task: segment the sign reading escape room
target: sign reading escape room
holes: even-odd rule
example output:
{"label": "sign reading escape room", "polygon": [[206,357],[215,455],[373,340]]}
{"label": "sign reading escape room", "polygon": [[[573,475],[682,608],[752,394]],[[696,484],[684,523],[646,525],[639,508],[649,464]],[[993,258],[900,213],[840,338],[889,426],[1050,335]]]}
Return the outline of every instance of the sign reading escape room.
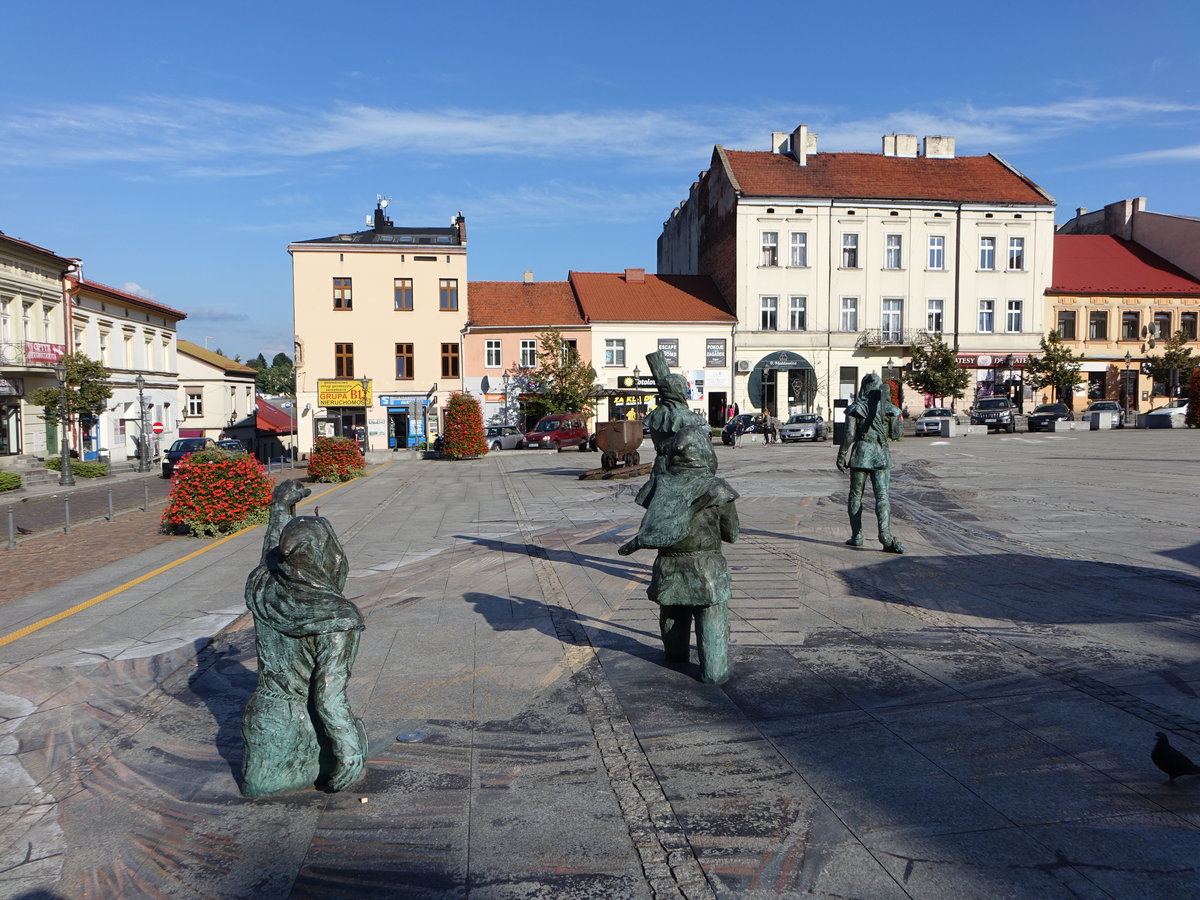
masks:
{"label": "sign reading escape room", "polygon": [[317,383],[318,400],[317,405],[321,407],[368,407],[372,405],[372,387],[370,379],[319,379]]}

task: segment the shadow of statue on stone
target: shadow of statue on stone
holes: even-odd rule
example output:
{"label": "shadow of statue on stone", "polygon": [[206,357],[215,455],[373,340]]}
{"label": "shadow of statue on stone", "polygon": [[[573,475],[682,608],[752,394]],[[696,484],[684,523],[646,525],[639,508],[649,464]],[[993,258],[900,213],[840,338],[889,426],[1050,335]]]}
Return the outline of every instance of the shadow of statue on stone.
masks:
{"label": "shadow of statue on stone", "polygon": [[241,792],[250,798],[314,785],[333,792],[347,789],[363,776],[368,743],[362,721],[352,715],[346,691],[364,623],[360,611],[342,595],[348,571],[347,557],[329,522],[321,517],[295,517],[295,504],[311,492],[298,481],[290,479],[275,488],[260,563],[246,581],[246,602],[254,617],[258,672],[257,686],[245,710],[242,723],[243,753]]}
{"label": "shadow of statue on stone", "polygon": [[187,680],[191,695],[205,704],[217,725],[216,747],[235,778],[240,774],[242,763],[242,741],[240,735],[240,724],[245,706],[255,687],[256,673],[243,663],[251,652],[248,633],[243,630],[214,639],[206,637],[195,639],[196,667]]}
{"label": "shadow of statue on stone", "polygon": [[734,502],[739,495],[722,479],[716,477],[717,463],[708,426],[684,425],[666,447],[665,465],[659,474],[637,534],[618,549],[622,556],[644,549],[658,549],[647,594],[660,608],[660,629],[668,664],[687,664],[693,621],[702,681],[721,684],[729,675],[728,656],[730,573],[720,544],[736,541],[740,529]]}
{"label": "shadow of statue on stone", "polygon": [[858,398],[846,408],[844,437],[836,459],[837,469],[842,472],[850,471],[848,510],[852,534],[845,544],[856,547],[863,546],[862,517],[862,502],[866,479],[870,478],[875,499],[879,539],[885,551],[900,554],[904,552],[903,546],[890,532],[890,471],[893,465],[889,445],[889,440],[900,439],[902,426],[902,412],[884,395],[882,379],[875,373],[869,373],[863,377]]}

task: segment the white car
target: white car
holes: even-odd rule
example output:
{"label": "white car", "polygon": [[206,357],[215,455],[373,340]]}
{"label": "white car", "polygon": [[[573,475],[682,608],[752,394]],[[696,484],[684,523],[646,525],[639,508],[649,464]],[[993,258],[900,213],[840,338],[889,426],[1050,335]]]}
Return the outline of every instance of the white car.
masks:
{"label": "white car", "polygon": [[1148,413],[1149,417],[1168,416],[1173,419],[1177,418],[1181,420],[1187,415],[1188,403],[1187,399],[1176,399],[1171,401],[1166,405]]}

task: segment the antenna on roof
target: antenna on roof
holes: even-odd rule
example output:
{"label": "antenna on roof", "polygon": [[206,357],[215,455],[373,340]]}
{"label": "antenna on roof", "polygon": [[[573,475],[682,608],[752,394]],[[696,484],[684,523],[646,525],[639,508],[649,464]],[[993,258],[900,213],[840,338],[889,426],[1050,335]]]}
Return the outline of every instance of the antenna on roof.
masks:
{"label": "antenna on roof", "polygon": [[394,198],[390,197],[384,198],[381,194],[377,194],[377,204],[381,209],[385,209]]}

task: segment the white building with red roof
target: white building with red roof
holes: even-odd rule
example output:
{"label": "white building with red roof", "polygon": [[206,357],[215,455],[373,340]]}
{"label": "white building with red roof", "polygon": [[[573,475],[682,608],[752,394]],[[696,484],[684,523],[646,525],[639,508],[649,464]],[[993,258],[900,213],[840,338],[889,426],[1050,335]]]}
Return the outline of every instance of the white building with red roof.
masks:
{"label": "white building with red roof", "polygon": [[1067,346],[1085,357],[1082,367],[1085,378],[1077,390],[1081,400],[1110,399],[1143,411],[1153,404],[1153,397],[1166,395],[1169,385],[1154,382],[1140,369],[1154,355],[1156,343],[1181,331],[1189,345],[1199,351],[1200,279],[1133,240],[1105,233],[1068,233],[1055,235],[1053,277],[1046,293],[1046,316]]}
{"label": "white building with red roof", "polygon": [[862,376],[871,371],[893,376],[911,355],[911,347],[936,333],[959,350],[962,363],[977,370],[975,392],[988,394],[1013,377],[1043,332],[1042,297],[1050,281],[1055,200],[997,155],[958,157],[953,137],[927,137],[919,147],[916,135],[884,135],[882,153],[818,153],[816,137],[802,125],[792,133],[774,132],[769,151],[735,151],[716,145],[711,163],[664,224],[658,247],[658,272],[708,275],[736,309],[733,398],[743,411],[766,408],[778,415],[808,411],[826,414],[852,397]]}

